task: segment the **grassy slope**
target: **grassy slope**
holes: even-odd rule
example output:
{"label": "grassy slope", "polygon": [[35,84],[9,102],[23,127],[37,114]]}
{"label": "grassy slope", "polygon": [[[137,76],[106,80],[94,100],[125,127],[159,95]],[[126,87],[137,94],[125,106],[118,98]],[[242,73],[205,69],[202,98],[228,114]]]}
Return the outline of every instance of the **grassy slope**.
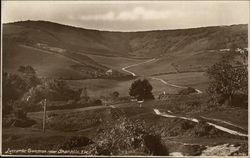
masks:
{"label": "grassy slope", "polygon": [[[206,27],[189,29],[136,32],[113,32],[90,30],[72,27],[44,21],[27,21],[8,24],[3,25],[3,34],[6,38],[22,42],[34,44],[39,43],[45,43],[51,46],[65,49],[74,52],[109,56],[144,57],[158,57],[163,58],[153,65],[149,64],[149,66],[138,70],[139,73],[145,70],[151,74],[154,72],[158,72],[175,71],[170,65],[174,62],[181,67],[191,69],[196,69],[197,65],[195,63],[196,59],[201,59],[198,66],[202,67],[205,66],[213,60],[218,59],[216,54],[209,52],[203,52],[206,50],[216,50],[225,48],[229,48],[232,44],[237,44],[242,47],[247,47],[247,25],[220,26],[212,27]],[[116,66],[116,62],[114,62],[114,66],[110,63],[111,67]]]}
{"label": "grassy slope", "polygon": [[122,68],[126,66],[142,62],[145,60],[141,59],[138,59],[122,57],[107,56],[99,55],[98,55],[84,54],[89,57],[98,63],[99,63],[106,66],[116,70],[121,71]]}
{"label": "grassy slope", "polygon": [[4,52],[5,52],[9,53],[7,54],[4,53],[3,58],[4,58],[3,63],[3,70],[5,71],[16,72],[19,66],[24,65],[30,65],[34,67],[37,72],[39,76],[54,77],[65,77],[80,78],[84,76],[84,74],[82,74],[78,71],[75,70],[70,67],[72,65],[78,65],[80,64],[76,63],[69,59],[65,57],[58,55],[46,53],[42,51],[27,48],[15,45],[14,45],[10,47],[4,47]]}
{"label": "grassy slope", "polygon": [[133,67],[129,69],[138,74],[142,74],[142,72],[146,75],[151,75],[163,73],[181,72],[192,71],[203,71],[215,63],[220,59],[221,59],[223,55],[224,54],[218,51],[198,51],[200,52],[195,52],[188,54],[173,54],[167,55],[160,57],[158,61],[146,64],[141,65],[136,67]]}
{"label": "grassy slope", "polygon": [[181,73],[173,74],[164,75],[156,76],[160,78],[161,78],[170,83],[178,85],[187,87],[191,87],[196,88],[203,91],[207,88],[208,83],[208,79],[205,73],[203,72],[189,72],[185,73]]}

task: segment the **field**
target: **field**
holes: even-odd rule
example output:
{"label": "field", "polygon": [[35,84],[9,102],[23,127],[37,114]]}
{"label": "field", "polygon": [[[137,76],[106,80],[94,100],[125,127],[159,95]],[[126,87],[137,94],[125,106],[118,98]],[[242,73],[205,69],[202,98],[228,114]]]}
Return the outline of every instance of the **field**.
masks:
{"label": "field", "polygon": [[[87,88],[88,94],[89,96],[94,97],[99,97],[106,94],[111,93],[112,93],[115,91],[119,92],[120,96],[129,96],[129,89],[131,85],[134,80],[122,81],[113,80],[103,79],[88,79],[86,80],[68,80],[66,81],[71,87],[76,88]],[[153,88],[153,93],[155,96],[156,97],[161,93],[164,91],[167,93],[177,93],[177,91],[181,89],[169,86],[168,86],[156,80],[149,79],[149,82],[152,84]]]}
{"label": "field", "polygon": [[130,65],[138,63],[143,62],[143,60],[139,59],[130,58],[113,56],[103,56],[99,55],[83,54],[89,57],[98,63],[99,63],[106,66],[116,70],[120,70],[124,67]]}
{"label": "field", "polygon": [[202,91],[205,91],[208,85],[208,77],[205,72],[188,72],[184,73],[180,73],[164,75],[156,76],[163,79],[168,82],[172,84],[178,85],[186,87],[190,87],[198,89]]}

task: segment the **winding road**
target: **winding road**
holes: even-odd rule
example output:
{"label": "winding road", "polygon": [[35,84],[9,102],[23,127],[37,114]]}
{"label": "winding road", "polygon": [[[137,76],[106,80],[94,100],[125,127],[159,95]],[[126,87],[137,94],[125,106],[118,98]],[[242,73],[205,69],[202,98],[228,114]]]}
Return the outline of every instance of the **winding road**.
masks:
{"label": "winding road", "polygon": [[[135,64],[130,65],[122,68],[122,70],[128,73],[129,73],[134,76],[138,76],[133,72],[126,69],[137,66],[148,63],[153,62],[155,62],[159,60],[159,59],[154,58],[143,62],[142,62]],[[151,79],[159,81],[164,84],[170,86],[177,88],[182,88],[180,89],[188,88],[188,87],[177,85],[167,82],[163,79],[155,77],[148,77]],[[195,89],[198,94],[201,94],[202,92],[201,90],[197,89]]]}
{"label": "winding road", "polygon": [[122,70],[128,73],[129,73],[134,76],[138,76],[136,74],[126,69],[133,67],[147,63],[155,61],[153,62],[155,62],[159,60],[159,59],[154,58],[140,63],[139,63],[127,66],[122,68]]}
{"label": "winding road", "polygon": [[[192,118],[187,117],[177,116],[173,114],[170,114],[162,113],[157,109],[153,109],[156,115],[157,115],[169,118],[178,118],[186,120],[189,120],[193,122],[198,123],[199,121],[198,119]],[[210,125],[222,131],[229,133],[233,135],[243,136],[244,137],[248,137],[248,135],[246,134],[241,133],[234,130],[229,129],[213,123],[209,122],[206,122]]]}

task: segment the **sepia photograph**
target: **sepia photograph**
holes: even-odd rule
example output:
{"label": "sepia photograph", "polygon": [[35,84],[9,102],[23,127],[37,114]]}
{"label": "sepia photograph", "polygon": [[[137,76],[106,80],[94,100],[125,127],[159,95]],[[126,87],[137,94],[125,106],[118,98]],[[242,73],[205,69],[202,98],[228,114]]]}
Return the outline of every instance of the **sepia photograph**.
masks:
{"label": "sepia photograph", "polygon": [[248,133],[248,55],[249,1],[201,1],[162,1],[122,1],[97,1],[51,1],[27,0],[22,1],[5,0],[1,2],[1,130],[0,146],[1,156],[63,156],[67,157],[78,156],[123,156],[127,157],[140,156],[200,157],[249,156]]}

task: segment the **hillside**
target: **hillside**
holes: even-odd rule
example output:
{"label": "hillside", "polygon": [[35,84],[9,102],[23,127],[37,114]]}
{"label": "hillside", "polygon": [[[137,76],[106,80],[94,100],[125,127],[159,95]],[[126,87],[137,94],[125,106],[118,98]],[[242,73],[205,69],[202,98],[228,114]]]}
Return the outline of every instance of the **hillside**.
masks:
{"label": "hillside", "polygon": [[[152,74],[183,71],[191,71],[202,70],[218,60],[221,56],[220,49],[230,48],[235,45],[239,47],[247,47],[247,25],[218,26],[173,30],[163,30],[132,32],[115,32],[92,30],[63,25],[45,21],[25,21],[21,22],[9,23],[3,25],[3,45],[4,65],[6,69],[13,66],[12,59],[16,57],[17,52],[13,50],[15,47],[22,52],[26,52],[26,49],[37,51],[39,50],[48,51],[61,55],[74,61],[74,64],[70,63],[67,67],[74,65],[78,62],[78,66],[73,66],[75,73],[90,71],[95,71],[103,73],[111,67],[115,69],[116,65],[114,66],[106,61],[100,61],[100,56],[110,57],[112,59],[119,57],[140,59],[151,58],[157,58],[161,59],[154,63],[149,63],[133,69],[140,74]],[[26,58],[27,54],[22,53],[22,58]],[[13,44],[11,49],[9,43]],[[32,59],[31,54],[29,54],[29,58]],[[119,63],[124,63],[120,59]],[[65,67],[63,65],[59,68]]]}

